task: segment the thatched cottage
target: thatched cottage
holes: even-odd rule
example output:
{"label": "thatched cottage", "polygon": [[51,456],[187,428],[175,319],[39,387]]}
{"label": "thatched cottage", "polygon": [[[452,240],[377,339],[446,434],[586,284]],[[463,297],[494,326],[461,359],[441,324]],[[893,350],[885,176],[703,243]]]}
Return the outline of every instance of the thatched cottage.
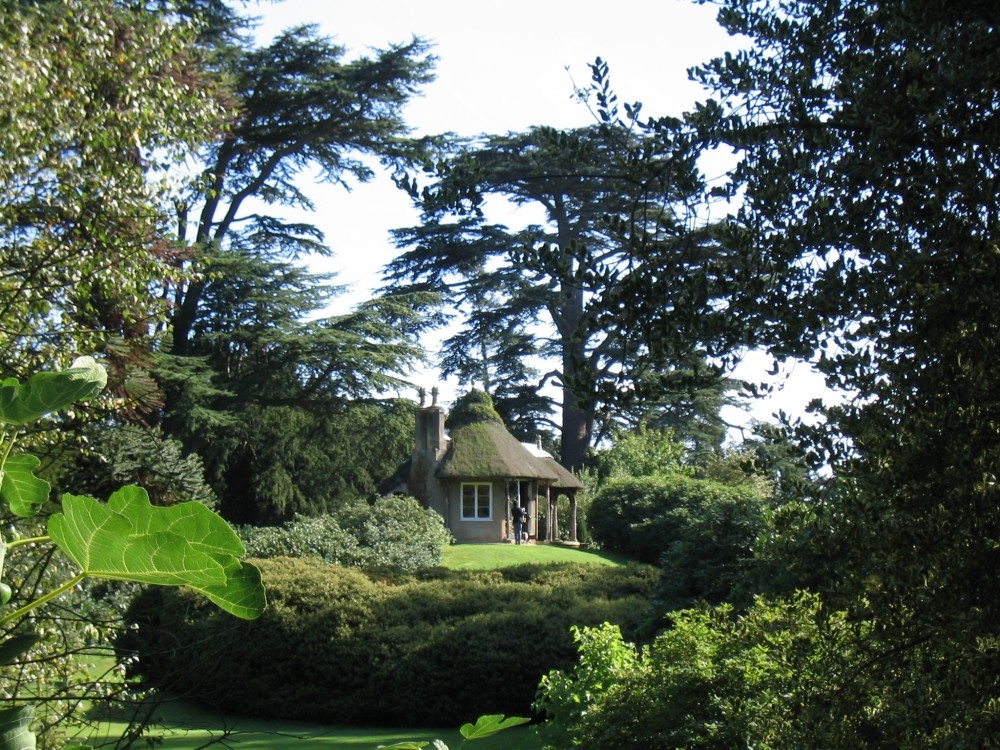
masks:
{"label": "thatched cottage", "polygon": [[[565,495],[569,501],[569,514],[564,531],[569,543],[576,543],[576,492],[582,488],[580,481],[539,446],[522,443],[508,432],[487,394],[475,390],[459,399],[449,415],[436,402],[436,394],[428,407],[422,394],[416,421],[415,451],[386,491],[410,494],[441,515],[457,542],[514,542],[511,510],[519,502],[527,511],[526,537],[528,541],[555,541],[559,539],[558,498]],[[538,535],[540,507],[545,510],[546,527],[541,540]]]}

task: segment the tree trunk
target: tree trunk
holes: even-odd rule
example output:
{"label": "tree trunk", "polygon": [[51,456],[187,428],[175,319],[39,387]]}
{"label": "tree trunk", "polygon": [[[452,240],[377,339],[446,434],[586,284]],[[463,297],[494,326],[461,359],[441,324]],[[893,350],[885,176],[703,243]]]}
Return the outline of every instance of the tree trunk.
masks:
{"label": "tree trunk", "polygon": [[576,395],[568,386],[564,385],[563,390],[562,423],[562,439],[560,463],[567,468],[573,471],[579,470],[585,462],[590,445],[592,430],[592,417],[590,413],[579,408],[579,400]]}

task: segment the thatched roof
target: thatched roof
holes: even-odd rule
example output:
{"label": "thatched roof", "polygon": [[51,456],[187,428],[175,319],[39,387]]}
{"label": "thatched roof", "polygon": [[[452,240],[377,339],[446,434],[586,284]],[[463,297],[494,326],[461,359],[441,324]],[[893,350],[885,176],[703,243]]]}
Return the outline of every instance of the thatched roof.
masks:
{"label": "thatched roof", "polygon": [[558,488],[570,490],[580,490],[584,489],[584,485],[574,474],[557,462],[555,458],[550,457],[546,459],[542,459],[546,466],[556,474],[557,478],[552,486]]}
{"label": "thatched roof", "polygon": [[508,432],[501,422],[489,419],[454,426],[450,432],[451,440],[449,449],[436,470],[436,476],[443,478],[482,479],[536,479],[556,481],[558,477],[553,467],[547,462],[534,456],[514,437]]}
{"label": "thatched roof", "polygon": [[544,462],[530,453],[505,427],[488,394],[474,390],[457,399],[447,420],[450,436],[450,445],[435,474],[440,478],[483,479],[533,479],[556,481],[556,473]]}
{"label": "thatched roof", "polygon": [[504,421],[495,409],[492,399],[485,391],[472,390],[457,399],[453,405],[447,419],[446,426],[453,431],[465,425],[474,424],[486,421],[496,422],[502,425]]}
{"label": "thatched roof", "polygon": [[[484,479],[539,480],[555,487],[573,490],[583,487],[576,477],[556,462],[552,456],[540,448],[520,442],[507,431],[489,396],[481,391],[472,391],[456,400],[446,422],[450,432],[447,451],[433,472],[438,478],[475,480]],[[413,458],[383,485],[383,492],[401,491],[408,484]]]}
{"label": "thatched roof", "polygon": [[556,460],[551,454],[540,446],[529,443],[521,443],[535,458],[542,460],[545,465],[556,475],[556,479],[552,484],[553,487],[570,490],[579,490],[584,488],[583,484],[575,475],[560,464]]}

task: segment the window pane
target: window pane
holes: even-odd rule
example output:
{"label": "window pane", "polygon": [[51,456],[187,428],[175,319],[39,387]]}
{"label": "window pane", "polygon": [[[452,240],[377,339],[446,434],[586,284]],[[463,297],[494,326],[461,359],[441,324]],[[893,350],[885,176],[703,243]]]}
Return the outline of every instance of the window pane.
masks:
{"label": "window pane", "polygon": [[490,484],[462,484],[462,517],[468,519],[488,520],[491,516],[491,505],[490,501],[491,489]]}
{"label": "window pane", "polygon": [[475,517],[476,486],[467,484],[462,486],[462,517],[469,518]]}

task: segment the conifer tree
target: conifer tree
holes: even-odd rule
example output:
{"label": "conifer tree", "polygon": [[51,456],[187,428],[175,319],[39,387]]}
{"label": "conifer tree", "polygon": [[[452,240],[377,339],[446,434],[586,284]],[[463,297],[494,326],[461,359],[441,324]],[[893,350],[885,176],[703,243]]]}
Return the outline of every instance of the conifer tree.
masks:
{"label": "conifer tree", "polygon": [[[682,137],[679,120],[665,120],[655,129],[640,119],[638,104],[619,110],[609,86],[607,65],[598,59],[593,68],[598,124],[566,131],[541,126],[522,133],[488,136],[458,145],[452,155],[436,164],[423,188],[415,179],[402,180],[423,210],[423,224],[394,232],[401,254],[385,269],[390,288],[432,290],[454,303],[467,315],[467,323],[451,343],[449,367],[458,349],[473,353],[499,331],[531,331],[536,340],[531,350],[551,359],[553,366],[534,386],[553,381],[561,388],[561,462],[567,466],[581,467],[595,438],[595,425],[607,425],[624,402],[641,403],[654,396],[682,398],[691,389],[719,387],[720,372],[704,363],[710,354],[693,323],[713,314],[714,288],[703,281],[713,276],[725,250],[706,232],[694,232],[698,221],[689,203],[701,194],[701,182],[688,141]],[[651,344],[642,325],[631,313],[637,296],[650,293],[674,332]],[[498,198],[543,214],[542,222],[517,229],[491,222],[483,205]],[[486,315],[478,304],[487,291],[494,301]]]}

